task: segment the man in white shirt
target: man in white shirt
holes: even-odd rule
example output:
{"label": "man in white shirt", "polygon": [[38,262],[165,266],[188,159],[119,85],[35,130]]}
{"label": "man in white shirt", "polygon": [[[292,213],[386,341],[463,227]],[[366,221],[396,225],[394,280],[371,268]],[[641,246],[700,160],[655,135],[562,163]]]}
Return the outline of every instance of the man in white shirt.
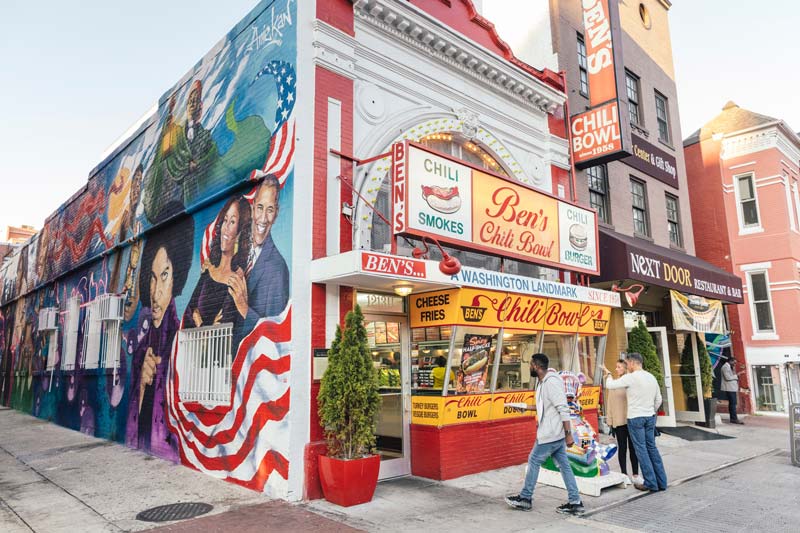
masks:
{"label": "man in white shirt", "polygon": [[737,398],[739,387],[738,376],[734,369],[735,362],[731,359],[725,361],[721,369],[721,389],[725,395],[728,402],[730,421],[733,424],[744,424],[738,419],[737,412]]}
{"label": "man in white shirt", "polygon": [[643,359],[640,354],[634,352],[627,355],[628,373],[615,380],[610,376],[610,372],[603,366],[603,372],[606,379],[606,389],[627,389],[628,414],[627,419],[630,436],[640,465],[640,469],[644,480],[643,484],[633,484],[637,489],[645,491],[667,490],[667,478],[662,459],[655,443],[655,433],[656,413],[662,402],[660,388],[654,376],[642,368]]}

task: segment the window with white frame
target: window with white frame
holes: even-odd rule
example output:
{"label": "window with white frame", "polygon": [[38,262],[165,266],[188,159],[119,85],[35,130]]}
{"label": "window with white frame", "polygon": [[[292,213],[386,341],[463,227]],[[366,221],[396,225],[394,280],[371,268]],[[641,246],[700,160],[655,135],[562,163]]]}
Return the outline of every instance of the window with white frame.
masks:
{"label": "window with white frame", "polygon": [[655,91],[655,101],[657,121],[658,125],[659,139],[665,143],[669,144],[671,141],[668,112],[668,101],[666,97],[657,91]]}
{"label": "window with white frame", "polygon": [[589,95],[588,70],[586,44],[583,36],[579,32],[577,35],[577,48],[579,72],[579,90],[582,95],[588,97]]}
{"label": "window with white frame", "polygon": [[667,214],[668,230],[670,242],[673,246],[679,247],[683,247],[682,238],[682,234],[680,224],[680,217],[678,199],[677,197],[666,192],[666,210]]}
{"label": "window with white frame", "polygon": [[231,370],[233,357],[232,350],[232,323],[223,324],[180,330],[178,334],[178,344],[177,363],[179,375],[179,399],[184,402],[196,402],[207,406],[224,405],[231,401]]}
{"label": "window with white frame", "polygon": [[91,369],[98,368],[118,368],[121,346],[121,335],[120,330],[122,318],[122,305],[123,299],[121,295],[104,294],[95,299],[86,306],[84,322],[84,341],[81,362],[83,368]]}
{"label": "window with white frame", "polygon": [[626,70],[625,74],[626,82],[626,91],[628,103],[629,115],[630,123],[636,125],[641,126],[642,124],[640,109],[640,86],[639,77],[632,73]]}
{"label": "window with white frame", "polygon": [[752,302],[753,322],[755,332],[762,333],[773,333],[775,330],[773,321],[768,278],[766,271],[760,272],[748,272],[750,297]]}
{"label": "window with white frame", "polygon": [[591,207],[596,209],[599,220],[606,223],[611,223],[610,217],[607,170],[607,166],[605,164],[587,168],[586,171],[589,189],[589,202]]}
{"label": "window with white frame", "polygon": [[79,295],[70,298],[67,302],[66,307],[65,327],[63,347],[64,353],[64,358],[62,364],[62,370],[73,370],[75,366],[77,351],[77,344],[80,321],[81,305],[81,298]]}
{"label": "window with white frame", "polygon": [[38,328],[41,334],[45,335],[45,347],[47,356],[46,363],[46,370],[53,370],[58,360],[57,342],[58,326],[58,308],[54,307],[49,307],[40,309],[39,314]]}
{"label": "window with white frame", "polygon": [[647,208],[647,196],[645,183],[632,177],[630,182],[632,198],[632,213],[635,233],[645,236],[650,236]]}
{"label": "window with white frame", "polygon": [[792,194],[794,199],[794,203],[795,215],[799,225],[800,223],[800,193],[798,189],[798,183],[796,179],[793,178],[791,188],[792,186]]}
{"label": "window with white frame", "polygon": [[737,187],[739,195],[739,207],[743,228],[758,227],[760,224],[755,187],[754,178],[752,174],[737,177]]}

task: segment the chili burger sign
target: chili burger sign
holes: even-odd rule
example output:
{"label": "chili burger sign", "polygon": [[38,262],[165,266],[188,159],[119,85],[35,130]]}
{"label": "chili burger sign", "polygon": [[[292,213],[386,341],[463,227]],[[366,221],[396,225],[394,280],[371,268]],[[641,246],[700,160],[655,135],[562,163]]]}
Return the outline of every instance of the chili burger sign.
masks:
{"label": "chili burger sign", "polygon": [[593,274],[599,273],[596,212],[564,201],[516,182],[436,152],[416,143],[405,142],[393,145],[392,162],[393,233],[435,238],[461,248],[478,250],[515,259]]}

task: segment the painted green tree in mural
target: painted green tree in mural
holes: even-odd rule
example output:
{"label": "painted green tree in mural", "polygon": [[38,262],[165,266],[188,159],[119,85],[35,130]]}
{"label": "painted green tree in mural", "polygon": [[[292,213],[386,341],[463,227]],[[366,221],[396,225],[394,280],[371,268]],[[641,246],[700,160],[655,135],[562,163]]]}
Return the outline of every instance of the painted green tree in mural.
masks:
{"label": "painted green tree in mural", "polygon": [[344,330],[337,326],[335,338],[328,353],[329,364],[322,379],[318,400],[320,421],[325,433],[328,456],[343,459],[352,459],[366,456],[374,453],[376,441],[376,418],[381,401],[378,391],[378,373],[373,363],[367,341],[367,334],[361,309],[357,304],[355,309],[347,313]]}
{"label": "painted green tree in mural", "polygon": [[664,387],[664,375],[661,362],[660,363],[655,343],[651,335],[643,321],[640,320],[628,335],[628,353],[636,352],[642,355],[643,361],[643,368],[654,376],[661,387]]}

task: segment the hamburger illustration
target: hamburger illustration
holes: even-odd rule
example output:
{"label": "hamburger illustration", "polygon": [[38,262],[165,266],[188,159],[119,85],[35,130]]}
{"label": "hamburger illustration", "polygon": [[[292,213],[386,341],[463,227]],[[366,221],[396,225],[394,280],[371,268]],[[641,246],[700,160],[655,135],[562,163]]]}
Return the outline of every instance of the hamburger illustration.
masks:
{"label": "hamburger illustration", "polygon": [[458,187],[450,187],[428,186],[422,185],[422,192],[423,198],[432,209],[443,214],[451,214],[456,212],[460,209],[462,202],[459,194]]}
{"label": "hamburger illustration", "polygon": [[588,240],[586,228],[579,224],[573,224],[569,229],[569,241],[571,245],[575,250],[582,251],[587,248]]}

